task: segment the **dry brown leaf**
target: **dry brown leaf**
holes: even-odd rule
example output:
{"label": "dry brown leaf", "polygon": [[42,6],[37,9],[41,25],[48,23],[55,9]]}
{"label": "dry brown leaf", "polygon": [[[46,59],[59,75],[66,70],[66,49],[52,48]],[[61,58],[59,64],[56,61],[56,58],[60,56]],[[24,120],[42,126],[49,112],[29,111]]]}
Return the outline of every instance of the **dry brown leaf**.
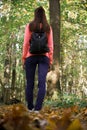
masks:
{"label": "dry brown leaf", "polygon": [[67,130],[83,130],[83,129],[79,120],[77,119],[75,119],[70,125]]}

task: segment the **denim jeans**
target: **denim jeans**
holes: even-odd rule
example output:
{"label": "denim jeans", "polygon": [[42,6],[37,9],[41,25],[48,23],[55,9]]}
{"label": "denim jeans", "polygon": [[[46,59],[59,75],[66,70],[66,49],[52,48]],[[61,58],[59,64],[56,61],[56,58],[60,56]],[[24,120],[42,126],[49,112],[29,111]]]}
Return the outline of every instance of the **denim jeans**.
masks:
{"label": "denim jeans", "polygon": [[[49,65],[49,58],[47,56],[41,55],[34,55],[36,56],[31,56],[27,58],[26,59],[25,64],[26,80],[26,100],[28,105],[28,109],[32,110],[34,108],[36,110],[41,110],[42,106],[46,91],[46,76],[48,71]],[[36,68],[38,65],[38,91],[37,98],[35,104],[33,104],[33,92],[34,86],[35,74]]]}

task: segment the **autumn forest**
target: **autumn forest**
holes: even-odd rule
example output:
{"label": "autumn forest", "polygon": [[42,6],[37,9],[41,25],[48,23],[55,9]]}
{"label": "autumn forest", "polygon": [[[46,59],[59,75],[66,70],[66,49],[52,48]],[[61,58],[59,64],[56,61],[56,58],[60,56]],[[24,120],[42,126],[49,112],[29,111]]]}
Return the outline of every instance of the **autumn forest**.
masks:
{"label": "autumn forest", "polygon": [[[22,0],[0,0],[0,129],[7,130],[40,130],[87,130],[87,1],[85,0]],[[26,80],[25,75],[25,71],[22,64],[22,48],[24,37],[24,32],[26,24],[30,22],[33,19],[35,7],[42,6],[44,7],[49,24],[52,26],[53,32],[54,48],[53,63],[50,70],[47,75],[46,84],[46,91],[47,89],[46,96],[44,102],[44,106],[42,110],[39,114],[33,112],[30,114],[26,107],[25,92]],[[35,82],[34,95],[36,98],[38,81],[37,71],[35,74]]]}

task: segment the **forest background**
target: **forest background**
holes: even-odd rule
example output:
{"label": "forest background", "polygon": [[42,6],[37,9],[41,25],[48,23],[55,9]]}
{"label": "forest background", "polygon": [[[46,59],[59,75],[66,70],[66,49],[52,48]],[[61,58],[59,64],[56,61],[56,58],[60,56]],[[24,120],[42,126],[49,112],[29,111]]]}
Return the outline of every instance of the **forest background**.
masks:
{"label": "forest background", "polygon": [[[49,105],[56,106],[73,105],[77,103],[78,104],[82,106],[87,106],[87,1],[85,0],[48,0],[22,0],[1,0],[0,3],[0,103],[4,103],[8,104],[11,99],[17,99],[25,103],[25,86],[26,82],[25,77],[25,73],[22,67],[22,63],[21,59],[22,55],[22,49],[24,34],[25,27],[27,23],[28,23],[33,19],[33,15],[34,9],[39,6],[43,6],[46,12],[47,18],[49,22],[52,26],[53,27],[54,39],[54,63],[52,67],[52,70],[48,73],[47,78],[47,94],[44,103]],[[37,72],[36,74],[35,81],[35,85],[37,86],[38,82],[37,81]],[[35,95],[37,91],[37,87],[36,86],[35,89],[34,95]],[[57,4],[58,6],[60,8],[57,8]]]}

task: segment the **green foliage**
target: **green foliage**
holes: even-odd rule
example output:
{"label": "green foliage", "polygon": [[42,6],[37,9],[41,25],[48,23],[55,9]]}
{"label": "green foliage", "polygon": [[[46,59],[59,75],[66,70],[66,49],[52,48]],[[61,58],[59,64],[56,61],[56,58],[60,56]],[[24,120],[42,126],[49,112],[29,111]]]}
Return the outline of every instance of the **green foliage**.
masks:
{"label": "green foliage", "polygon": [[87,39],[87,26],[86,28],[87,22],[87,5],[86,1],[82,0],[77,0],[71,1],[67,0],[63,0],[62,2],[61,0],[61,85],[64,92],[66,91],[65,87],[67,86],[67,91],[69,91],[69,88],[75,88],[80,89],[78,93],[77,92],[77,96],[80,91],[82,86],[82,85],[86,85],[86,81],[87,79],[85,76],[87,73],[87,65],[86,61],[87,53],[87,40],[85,40],[85,36]]}
{"label": "green foliage", "polygon": [[67,93],[64,94],[60,97],[59,95],[57,100],[53,100],[49,99],[50,100],[45,100],[44,105],[47,106],[56,107],[63,108],[61,107],[65,108],[75,106],[83,107],[87,107],[87,98],[86,97],[83,99],[79,98],[77,95],[73,94],[65,94]]}

